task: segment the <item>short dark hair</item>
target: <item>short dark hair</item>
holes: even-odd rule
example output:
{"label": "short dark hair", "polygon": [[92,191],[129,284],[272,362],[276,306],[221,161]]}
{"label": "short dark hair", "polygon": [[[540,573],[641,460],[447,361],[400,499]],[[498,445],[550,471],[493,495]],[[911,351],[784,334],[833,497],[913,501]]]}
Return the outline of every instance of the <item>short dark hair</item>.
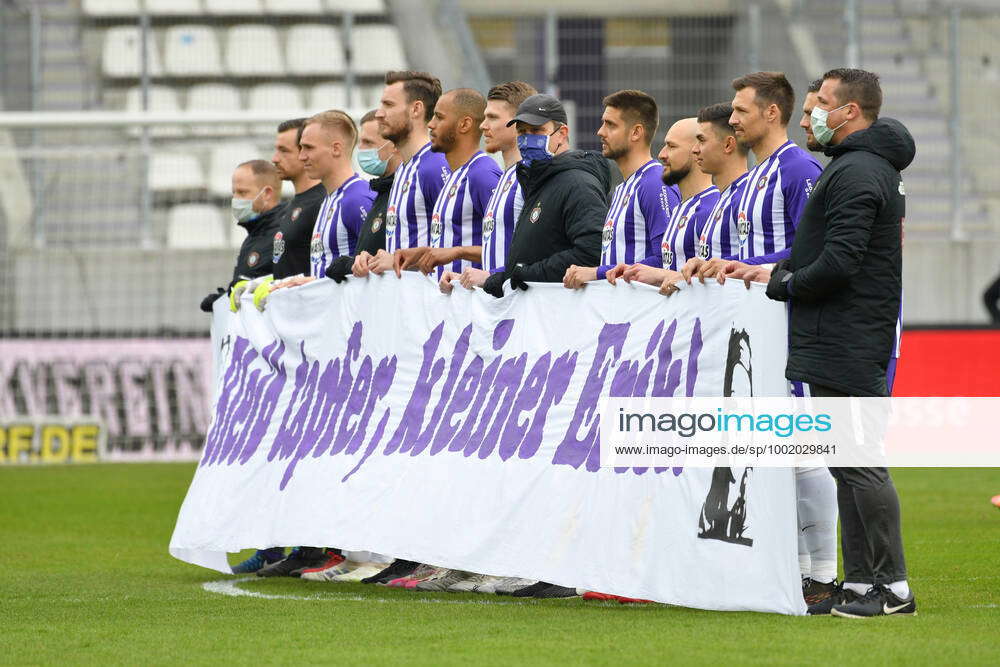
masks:
{"label": "short dark hair", "polygon": [[734,90],[739,91],[745,88],[753,88],[755,92],[755,100],[759,108],[763,109],[772,104],[778,105],[781,116],[781,125],[787,125],[790,121],[794,105],[794,90],[783,72],[770,71],[763,71],[748,74],[734,79],[732,85]]}
{"label": "short dark hair", "polygon": [[361,118],[358,124],[359,128],[362,124],[376,120],[375,113],[376,115],[376,110],[370,110],[364,114]]}
{"label": "short dark hair", "polygon": [[406,71],[389,71],[385,74],[384,82],[387,86],[398,82],[402,82],[408,104],[419,100],[423,103],[425,110],[425,122],[429,122],[433,116],[433,110],[442,92],[442,87],[439,79],[428,72],[404,70]]}
{"label": "short dark hair", "polygon": [[511,81],[493,86],[488,92],[486,100],[492,100],[503,101],[507,103],[516,111],[522,102],[529,97],[538,93],[536,89],[528,83],[521,81]]}
{"label": "short dark hair", "polygon": [[807,89],[807,93],[817,93],[821,87],[823,81],[823,77],[811,81]]}
{"label": "short dark hair", "polygon": [[878,74],[864,70],[848,68],[835,68],[823,74],[823,80],[831,79],[839,81],[836,91],[837,100],[841,105],[852,101],[859,106],[865,118],[873,122],[878,118],[883,99],[882,91]]}
{"label": "short dark hair", "polygon": [[447,92],[453,95],[454,104],[459,113],[466,115],[472,118],[474,122],[474,132],[479,133],[479,125],[483,122],[485,115],[486,100],[480,92],[474,89],[468,88],[456,88]]}
{"label": "short dark hair", "polygon": [[[700,109],[697,115],[697,123],[710,123],[720,137],[733,136],[735,139],[735,133],[733,127],[729,124],[729,120],[733,112],[733,106],[729,103],[717,103]],[[749,151],[749,145],[743,142],[737,141],[737,149],[740,155],[746,155]]]}
{"label": "short dark hair", "polygon": [[659,120],[657,103],[654,98],[642,91],[629,89],[617,91],[605,97],[602,102],[604,106],[618,109],[629,125],[640,124],[644,128],[646,142],[651,143],[656,132]]}
{"label": "short dark hair", "polygon": [[277,133],[282,133],[289,130],[295,129],[297,130],[302,128],[305,125],[306,117],[296,118],[287,120],[280,123],[277,128]]}

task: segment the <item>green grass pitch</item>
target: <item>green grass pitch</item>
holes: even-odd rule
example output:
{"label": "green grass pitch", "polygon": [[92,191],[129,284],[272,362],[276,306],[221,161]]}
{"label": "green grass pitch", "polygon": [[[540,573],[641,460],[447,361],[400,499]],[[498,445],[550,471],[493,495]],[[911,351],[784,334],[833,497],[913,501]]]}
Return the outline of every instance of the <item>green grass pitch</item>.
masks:
{"label": "green grass pitch", "polygon": [[166,551],[176,515],[193,472],[193,464],[71,466],[0,468],[0,624],[0,662],[6,664],[79,663],[448,664],[594,663],[599,664],[1000,664],[1000,514],[988,499],[1000,491],[1000,471],[993,469],[908,469],[894,472],[904,512],[904,534],[912,585],[918,598],[919,616],[854,621],[829,617],[804,618],[762,614],[708,612],[658,605],[635,607],[575,600],[525,601],[471,594],[421,594],[354,584],[328,585],[296,580],[261,580],[239,585],[278,598],[232,597],[204,590],[202,584],[227,577],[174,560]]}

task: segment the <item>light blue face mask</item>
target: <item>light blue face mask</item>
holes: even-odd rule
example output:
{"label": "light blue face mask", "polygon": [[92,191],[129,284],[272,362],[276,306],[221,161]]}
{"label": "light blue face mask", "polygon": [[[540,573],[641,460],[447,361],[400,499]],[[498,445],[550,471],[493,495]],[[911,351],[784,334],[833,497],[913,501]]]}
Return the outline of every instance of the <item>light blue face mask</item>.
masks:
{"label": "light blue face mask", "polygon": [[379,152],[389,143],[387,142],[378,148],[359,149],[357,153],[357,161],[362,170],[371,175],[378,177],[384,174],[388,165],[388,159],[382,160],[379,156]]}
{"label": "light blue face mask", "polygon": [[549,137],[555,134],[559,128],[557,128],[550,134],[534,134],[526,133],[517,135],[517,144],[522,160],[526,166],[530,166],[534,161],[546,161],[550,160],[554,157],[554,153],[548,150],[548,145]]}
{"label": "light blue face mask", "polygon": [[821,109],[817,106],[813,108],[810,117],[810,125],[814,136],[818,143],[824,146],[828,145],[833,138],[835,132],[846,124],[847,120],[834,128],[829,128],[827,124],[827,120],[830,113],[845,108],[849,103],[829,111]]}
{"label": "light blue face mask", "polygon": [[253,210],[253,204],[260,196],[265,189],[262,189],[253,199],[242,199],[233,197],[231,201],[231,208],[234,216],[237,221],[242,223],[252,221],[261,215]]}

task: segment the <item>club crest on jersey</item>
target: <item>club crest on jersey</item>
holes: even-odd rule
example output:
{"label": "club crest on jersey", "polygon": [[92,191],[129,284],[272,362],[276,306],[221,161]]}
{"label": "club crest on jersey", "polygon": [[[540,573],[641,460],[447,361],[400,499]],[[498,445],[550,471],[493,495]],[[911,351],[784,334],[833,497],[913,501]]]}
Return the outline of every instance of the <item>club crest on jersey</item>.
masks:
{"label": "club crest on jersey", "polygon": [[430,227],[430,236],[432,241],[436,242],[441,236],[442,230],[442,226],[439,214],[435,213],[432,217],[432,221]]}
{"label": "club crest on jersey", "polygon": [[715,212],[714,218],[715,222],[718,222],[721,218],[723,213],[723,209],[721,208]]}
{"label": "club crest on jersey", "polygon": [[506,193],[510,188],[512,185],[513,181],[511,180],[506,180],[502,187],[502,193]]}
{"label": "club crest on jersey", "polygon": [[539,202],[532,210],[529,215],[529,221],[534,224],[539,219],[541,211],[541,206]]}
{"label": "club crest on jersey", "polygon": [[495,225],[495,221],[493,213],[488,213],[483,220],[483,235],[492,235]]}
{"label": "club crest on jersey", "polygon": [[408,178],[404,183],[403,186],[402,190],[404,193],[408,191],[410,187],[411,183],[411,179]]}
{"label": "club crest on jersey", "polygon": [[372,227],[371,225],[372,232],[377,232],[381,227],[383,222],[381,213],[378,213],[372,223]]}
{"label": "club crest on jersey", "polygon": [[756,186],[758,190],[762,189],[766,186],[767,182],[767,177],[766,175],[762,175],[757,182]]}
{"label": "club crest on jersey", "polygon": [[745,211],[739,211],[738,218],[737,229],[741,244],[745,241],[749,233],[749,223]]}
{"label": "club crest on jersey", "polygon": [[455,196],[457,192],[458,188],[458,184],[456,183],[454,184],[453,184],[449,191],[449,196],[450,198]]}
{"label": "club crest on jersey", "polygon": [[273,242],[273,253],[272,260],[274,264],[278,263],[285,250],[285,242],[283,238],[283,233],[279,231],[275,234]]}
{"label": "club crest on jersey", "polygon": [[257,251],[253,251],[248,254],[247,260],[247,265],[250,267],[255,267],[258,263],[260,259],[260,255]]}
{"label": "club crest on jersey", "polygon": [[397,225],[397,221],[396,206],[389,206],[387,210],[386,223],[386,228],[387,232],[392,233]]}
{"label": "club crest on jersey", "polygon": [[318,260],[322,257],[323,249],[322,236],[318,233],[314,233],[311,240],[310,249],[311,258],[314,260]]}
{"label": "club crest on jersey", "polygon": [[291,213],[291,214],[290,218],[293,222],[297,220],[301,213],[302,209],[301,207],[296,207]]}
{"label": "club crest on jersey", "polygon": [[685,215],[680,218],[677,229],[684,229],[688,221],[689,215]]}
{"label": "club crest on jersey", "polygon": [[610,246],[612,242],[614,234],[614,220],[610,218],[605,222],[602,235],[602,245],[606,248]]}

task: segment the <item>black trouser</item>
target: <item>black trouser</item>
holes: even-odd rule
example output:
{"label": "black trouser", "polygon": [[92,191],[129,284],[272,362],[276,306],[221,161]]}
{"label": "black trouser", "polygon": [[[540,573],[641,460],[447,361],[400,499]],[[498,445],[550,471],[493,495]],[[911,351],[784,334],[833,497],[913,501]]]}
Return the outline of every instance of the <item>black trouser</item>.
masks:
{"label": "black trouser", "polygon": [[[887,467],[844,468],[829,468],[837,484],[841,532],[841,548],[846,582],[885,584],[907,579],[901,532],[899,499]],[[813,397],[845,397],[849,395],[830,388],[812,384],[809,389]]]}

